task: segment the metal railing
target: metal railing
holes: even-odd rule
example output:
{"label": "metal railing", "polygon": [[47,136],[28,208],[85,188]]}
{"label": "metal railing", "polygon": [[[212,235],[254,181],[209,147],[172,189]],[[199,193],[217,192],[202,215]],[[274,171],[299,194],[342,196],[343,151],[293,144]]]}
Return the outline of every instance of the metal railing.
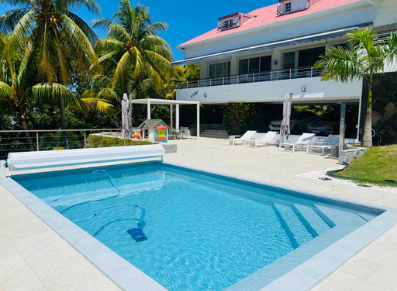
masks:
{"label": "metal railing", "polygon": [[89,135],[93,133],[104,132],[120,132],[120,136],[122,137],[122,129],[67,129],[65,130],[0,130],[0,160],[7,158],[9,152],[38,151],[44,150],[65,149],[71,149],[86,148]]}
{"label": "metal railing", "polygon": [[296,68],[277,70],[273,70],[264,72],[247,74],[235,75],[219,78],[211,78],[192,81],[182,82],[177,84],[177,89],[182,89],[204,87],[220,86],[227,85],[238,84],[251,83],[271,81],[284,80],[303,78],[307,78],[318,77],[322,74],[322,70],[317,70],[312,67],[300,67]]}

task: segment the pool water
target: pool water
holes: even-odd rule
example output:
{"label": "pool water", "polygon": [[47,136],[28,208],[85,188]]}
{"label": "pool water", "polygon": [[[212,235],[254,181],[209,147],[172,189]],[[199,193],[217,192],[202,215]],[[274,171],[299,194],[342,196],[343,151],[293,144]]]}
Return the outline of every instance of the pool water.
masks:
{"label": "pool water", "polygon": [[[263,268],[270,269],[262,287],[274,280],[341,238],[370,221],[380,213],[363,208],[335,202],[276,188],[232,179],[160,163],[141,163],[137,164],[28,175],[14,176],[15,180],[28,190],[166,288],[171,291],[208,290],[214,291],[226,289]],[[136,227],[142,215],[141,208],[145,210],[142,230],[147,239],[137,243],[127,231]],[[278,264],[283,257],[288,263]],[[288,255],[295,259],[286,260]]]}

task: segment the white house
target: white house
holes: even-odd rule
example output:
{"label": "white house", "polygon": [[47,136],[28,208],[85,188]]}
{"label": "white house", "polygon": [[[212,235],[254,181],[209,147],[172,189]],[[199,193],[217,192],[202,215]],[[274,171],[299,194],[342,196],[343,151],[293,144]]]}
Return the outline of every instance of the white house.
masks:
{"label": "white house", "polygon": [[201,80],[179,84],[176,96],[177,100],[199,101],[204,104],[222,104],[234,102],[258,102],[281,103],[286,93],[293,93],[293,103],[298,104],[333,104],[346,103],[360,105],[363,87],[361,79],[348,83],[339,83],[332,81],[322,82],[319,71],[313,69],[314,64],[327,48],[347,44],[346,33],[357,28],[371,27],[380,34],[388,35],[397,28],[397,0],[279,0],[280,3],[257,9],[247,14],[237,13],[219,18],[218,27],[178,46],[184,53],[184,60],[174,62],[174,64],[198,63],[201,69]]}

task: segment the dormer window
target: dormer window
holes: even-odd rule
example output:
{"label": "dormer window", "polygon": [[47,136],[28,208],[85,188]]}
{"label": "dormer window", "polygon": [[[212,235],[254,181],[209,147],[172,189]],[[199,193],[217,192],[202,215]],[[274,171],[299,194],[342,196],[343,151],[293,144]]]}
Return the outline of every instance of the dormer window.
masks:
{"label": "dormer window", "polygon": [[279,0],[280,4],[277,9],[277,14],[280,16],[286,14],[292,13],[308,9],[310,4],[310,1],[314,1],[312,0]]}
{"label": "dormer window", "polygon": [[290,2],[286,3],[285,4],[285,8],[284,6],[285,13],[290,13],[292,10],[292,3]]}
{"label": "dormer window", "polygon": [[255,16],[252,16],[240,13],[236,13],[234,14],[219,18],[218,29],[219,30],[221,31],[240,27],[242,25],[249,20]]}

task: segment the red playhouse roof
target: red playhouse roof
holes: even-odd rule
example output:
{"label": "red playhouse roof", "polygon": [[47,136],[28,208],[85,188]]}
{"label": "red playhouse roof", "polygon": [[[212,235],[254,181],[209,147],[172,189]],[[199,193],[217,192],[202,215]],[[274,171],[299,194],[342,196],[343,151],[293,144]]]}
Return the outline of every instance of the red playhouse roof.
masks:
{"label": "red playhouse roof", "polygon": [[168,127],[166,126],[159,125],[154,128],[156,129],[168,129]]}
{"label": "red playhouse roof", "polygon": [[[334,8],[358,2],[362,0],[322,0],[320,1],[310,1],[313,3],[309,9],[304,10],[289,14],[278,16],[277,13],[277,8],[279,4],[276,4],[257,9],[247,14],[250,16],[254,16],[254,18],[237,28],[226,30],[219,30],[216,28],[210,31],[188,41],[178,46],[183,48],[184,46],[203,41],[216,38],[217,37],[232,34],[238,32],[245,31],[251,29],[276,23],[291,19],[324,11]],[[241,13],[237,13],[234,15],[238,15]],[[225,17],[220,18],[224,19]]]}

